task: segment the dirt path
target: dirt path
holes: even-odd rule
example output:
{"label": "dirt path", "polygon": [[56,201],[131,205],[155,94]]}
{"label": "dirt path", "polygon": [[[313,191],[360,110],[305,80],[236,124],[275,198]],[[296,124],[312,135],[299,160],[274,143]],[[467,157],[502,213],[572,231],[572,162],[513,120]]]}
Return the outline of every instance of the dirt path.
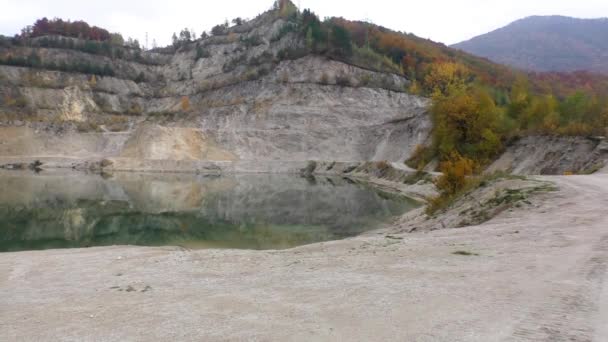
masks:
{"label": "dirt path", "polygon": [[[0,340],[141,341],[145,340],[210,341],[218,340],[301,341],[608,341],[608,295],[606,269],[608,262],[608,175],[550,178],[560,186],[560,192],[548,194],[535,207],[506,213],[481,226],[396,236],[384,231],[347,240],[313,245],[291,250],[262,252],[217,250],[191,251],[168,248],[145,248],[123,247],[0,254]],[[479,256],[454,255],[455,251],[469,251]]]}

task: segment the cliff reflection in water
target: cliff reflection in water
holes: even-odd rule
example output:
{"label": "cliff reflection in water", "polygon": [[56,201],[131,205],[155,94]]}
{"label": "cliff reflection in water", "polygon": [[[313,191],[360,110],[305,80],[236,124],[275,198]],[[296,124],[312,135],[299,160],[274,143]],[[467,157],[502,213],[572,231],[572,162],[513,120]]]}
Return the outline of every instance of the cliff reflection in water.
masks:
{"label": "cliff reflection in water", "polygon": [[356,235],[367,230],[376,228],[381,223],[418,205],[413,201],[384,195],[371,189],[340,178],[323,178],[309,179],[285,175],[233,175],[217,177],[167,174],[118,174],[104,178],[96,174],[45,172],[38,174],[27,172],[0,172],[0,251],[14,251],[38,249],[117,245],[135,245],[150,246],[177,245],[194,248],[282,249],[315,242],[339,239]]}

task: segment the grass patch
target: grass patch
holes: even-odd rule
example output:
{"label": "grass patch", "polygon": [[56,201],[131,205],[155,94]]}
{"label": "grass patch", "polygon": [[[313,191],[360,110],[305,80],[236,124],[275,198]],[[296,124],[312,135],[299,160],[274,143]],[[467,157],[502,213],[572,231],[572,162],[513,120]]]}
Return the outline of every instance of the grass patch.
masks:
{"label": "grass patch", "polygon": [[[525,177],[508,174],[504,172],[497,172],[495,173],[477,176],[468,177],[463,187],[454,193],[452,194],[443,194],[430,200],[426,210],[427,215],[432,216],[449,208],[454,202],[477,189],[485,187],[498,180],[505,179],[514,179],[525,180]],[[509,194],[509,200],[517,195],[513,193],[514,194]]]}
{"label": "grass patch", "polygon": [[428,173],[422,171],[418,171],[414,173],[413,173],[403,180],[403,183],[406,184],[411,185],[416,184],[421,181],[428,182],[432,182],[433,180],[433,176]]}
{"label": "grass patch", "polygon": [[589,175],[593,174],[597,172],[605,166],[604,164],[600,162],[601,163],[597,163],[586,169],[581,172],[580,174],[585,175]]}

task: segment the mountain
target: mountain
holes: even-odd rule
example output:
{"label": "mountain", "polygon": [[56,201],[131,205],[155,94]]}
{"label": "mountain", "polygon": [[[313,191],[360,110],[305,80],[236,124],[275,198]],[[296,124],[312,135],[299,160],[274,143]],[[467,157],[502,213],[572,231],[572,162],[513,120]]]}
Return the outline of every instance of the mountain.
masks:
{"label": "mountain", "polygon": [[560,16],[533,16],[516,21],[507,26],[464,42],[453,45],[453,47],[479,56],[485,57],[493,61],[526,70],[544,72],[550,71],[567,72],[583,70],[608,74],[608,19],[582,19]]}

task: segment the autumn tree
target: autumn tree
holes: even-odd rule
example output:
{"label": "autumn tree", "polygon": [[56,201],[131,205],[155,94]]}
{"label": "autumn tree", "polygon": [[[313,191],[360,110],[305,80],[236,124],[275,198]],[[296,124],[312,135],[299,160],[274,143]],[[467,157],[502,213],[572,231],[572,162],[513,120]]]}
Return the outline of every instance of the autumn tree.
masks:
{"label": "autumn tree", "polygon": [[470,76],[469,71],[465,66],[459,63],[449,62],[444,62],[442,63],[436,63],[431,66],[429,71],[424,80],[425,86],[428,91],[435,96],[444,96],[448,94],[460,91],[464,89]]}
{"label": "autumn tree", "polygon": [[467,177],[472,175],[476,166],[473,160],[466,158],[455,152],[449,156],[449,158],[441,163],[440,168],[442,175],[437,179],[436,184],[438,189],[443,196],[452,196],[465,187],[467,182]]}
{"label": "autumn tree", "polygon": [[111,34],[106,30],[95,26],[91,26],[87,23],[83,21],[66,21],[58,18],[50,20],[45,17],[36,21],[32,26],[29,26],[22,30],[21,38],[32,38],[50,35],[55,35],[99,41],[110,41],[112,38]]}
{"label": "autumn tree", "polygon": [[498,125],[501,113],[488,93],[483,89],[476,87],[465,89],[458,89],[451,91],[448,95],[435,98],[435,102],[432,109],[434,128],[433,136],[434,146],[441,159],[445,160],[455,152],[463,156],[477,161],[481,163],[485,163],[499,152],[502,146]]}

